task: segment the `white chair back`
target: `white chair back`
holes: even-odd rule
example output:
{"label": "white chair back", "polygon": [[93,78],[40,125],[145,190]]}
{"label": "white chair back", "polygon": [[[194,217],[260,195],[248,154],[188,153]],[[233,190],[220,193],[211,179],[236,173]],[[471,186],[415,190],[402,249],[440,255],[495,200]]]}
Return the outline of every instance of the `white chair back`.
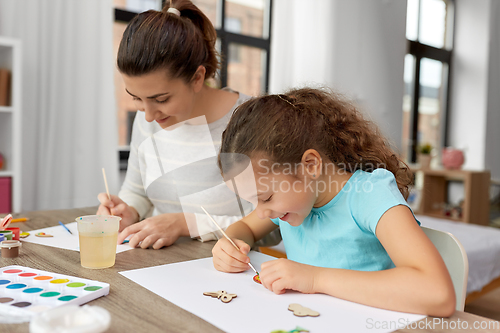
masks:
{"label": "white chair back", "polygon": [[450,233],[429,228],[421,226],[422,229],[440,253],[451,277],[456,295],[456,310],[460,311],[464,310],[467,286],[469,268],[467,255],[463,247],[456,237]]}

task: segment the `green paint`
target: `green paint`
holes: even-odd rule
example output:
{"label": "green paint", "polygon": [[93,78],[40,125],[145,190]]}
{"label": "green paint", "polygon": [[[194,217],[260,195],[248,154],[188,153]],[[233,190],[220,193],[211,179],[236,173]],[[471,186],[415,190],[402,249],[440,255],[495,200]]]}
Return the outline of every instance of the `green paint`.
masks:
{"label": "green paint", "polygon": [[103,288],[99,286],[90,286],[83,289],[86,291],[95,291]]}
{"label": "green paint", "polygon": [[67,287],[75,288],[82,287],[86,285],[85,283],[78,282],[75,282],[67,284]]}
{"label": "green paint", "polygon": [[70,295],[66,295],[66,296],[59,297],[58,300],[63,301],[70,301],[77,298],[77,296]]}
{"label": "green paint", "polygon": [[11,230],[2,230],[4,231],[0,231],[0,234],[3,234],[5,238],[5,240],[12,240],[13,236],[13,234]]}
{"label": "green paint", "polygon": [[42,297],[53,297],[58,296],[61,294],[58,292],[46,292],[39,295]]}

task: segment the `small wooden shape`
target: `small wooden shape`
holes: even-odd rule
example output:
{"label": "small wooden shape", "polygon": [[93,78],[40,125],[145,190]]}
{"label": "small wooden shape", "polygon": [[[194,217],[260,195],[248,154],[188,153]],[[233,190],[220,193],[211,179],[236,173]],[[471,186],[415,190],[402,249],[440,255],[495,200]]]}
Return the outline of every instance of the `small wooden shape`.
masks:
{"label": "small wooden shape", "polygon": [[302,317],[307,316],[316,317],[320,315],[319,312],[318,312],[302,306],[302,305],[295,303],[289,305],[288,310],[293,311],[294,315],[297,316]]}
{"label": "small wooden shape", "polygon": [[222,302],[227,303],[229,302],[234,298],[238,296],[235,294],[227,294],[227,292],[222,290],[215,292],[204,292],[203,295],[208,296],[209,296],[220,299]]}
{"label": "small wooden shape", "polygon": [[257,273],[253,278],[254,282],[259,283],[257,284],[262,284],[261,279],[260,281],[260,277]]}
{"label": "small wooden shape", "polygon": [[43,232],[39,232],[41,233],[36,233],[35,236],[40,237],[53,237],[53,235],[47,234]]}
{"label": "small wooden shape", "polygon": [[31,234],[27,232],[21,232],[19,237],[21,238],[25,238],[29,236]]}

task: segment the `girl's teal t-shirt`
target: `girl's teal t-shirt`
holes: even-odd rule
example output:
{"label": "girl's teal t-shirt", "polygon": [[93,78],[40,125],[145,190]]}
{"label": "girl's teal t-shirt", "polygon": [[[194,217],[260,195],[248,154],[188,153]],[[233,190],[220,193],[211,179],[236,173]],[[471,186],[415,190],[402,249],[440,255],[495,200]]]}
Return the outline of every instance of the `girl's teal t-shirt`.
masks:
{"label": "girl's teal t-shirt", "polygon": [[350,178],[339,193],[328,203],[321,207],[313,209],[300,226],[292,226],[278,218],[271,220],[280,227],[288,259],[301,263],[320,267],[337,268],[366,271],[375,271],[393,268],[394,264],[376,236],[375,232],[378,222],[384,213],[391,208],[398,205],[405,205],[411,210],[398,188],[394,175],[386,169],[377,169],[372,172],[357,170]]}

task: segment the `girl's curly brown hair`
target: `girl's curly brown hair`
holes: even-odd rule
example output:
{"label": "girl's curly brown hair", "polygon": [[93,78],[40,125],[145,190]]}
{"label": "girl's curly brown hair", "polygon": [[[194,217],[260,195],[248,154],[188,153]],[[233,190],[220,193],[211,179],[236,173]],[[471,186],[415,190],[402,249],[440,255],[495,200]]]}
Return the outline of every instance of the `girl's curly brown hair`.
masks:
{"label": "girl's curly brown hair", "polygon": [[[270,159],[270,163],[289,164],[296,165],[300,163],[304,152],[308,149],[315,149],[339,169],[352,173],[359,169],[370,172],[378,168],[386,169],[394,174],[398,187],[404,198],[408,197],[408,186],[411,182],[412,175],[408,167],[397,155],[374,123],[365,119],[357,108],[350,102],[337,93],[310,88],[292,89],[282,95],[267,95],[251,99],[238,107],[231,118],[223,134],[220,152],[223,156],[242,154],[251,158],[259,154],[263,154]],[[228,170],[228,161],[224,161],[224,170]],[[219,154],[219,168],[223,169]]]}

